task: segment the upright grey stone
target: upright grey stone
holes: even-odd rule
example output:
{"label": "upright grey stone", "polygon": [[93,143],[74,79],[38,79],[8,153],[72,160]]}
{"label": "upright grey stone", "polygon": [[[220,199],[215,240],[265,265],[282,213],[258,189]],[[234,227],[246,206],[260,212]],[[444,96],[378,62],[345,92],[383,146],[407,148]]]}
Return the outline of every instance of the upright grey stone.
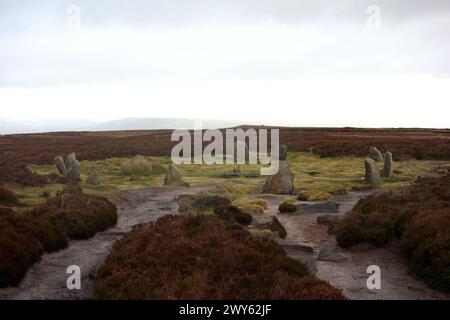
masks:
{"label": "upright grey stone", "polygon": [[383,162],[384,160],[384,159],[380,151],[375,147],[371,147],[370,150],[369,157],[375,161],[378,162]]}
{"label": "upright grey stone", "polygon": [[168,170],[167,170],[164,182],[164,186],[189,186],[189,184],[184,181],[183,180],[179,171],[175,164],[171,163],[170,162],[169,166]]}
{"label": "upright grey stone", "polygon": [[373,159],[369,158],[365,158],[365,182],[368,184],[374,185],[378,185],[380,182],[380,176],[378,167],[376,163]]}
{"label": "upright grey stone", "polygon": [[73,153],[71,153],[66,157],[65,164],[67,172],[71,171],[70,170],[71,165],[76,161],[77,161],[76,156],[76,154],[72,152]]}
{"label": "upright grey stone", "polygon": [[287,160],[287,147],[286,145],[282,145],[280,146],[279,155],[279,160],[281,161],[283,161]]}
{"label": "upright grey stone", "polygon": [[89,185],[100,185],[101,181],[100,176],[97,170],[96,169],[92,169],[94,170],[91,170],[88,176],[88,180],[87,181]]}
{"label": "upright grey stone", "polygon": [[293,182],[294,176],[290,170],[287,161],[279,161],[279,171],[275,175],[267,177],[265,184],[263,188],[263,193],[282,194],[292,194],[294,190],[294,186]]}
{"label": "upright grey stone", "polygon": [[386,177],[392,177],[393,175],[393,158],[392,153],[388,151],[389,152],[386,152],[384,159],[383,176]]}
{"label": "upright grey stone", "polygon": [[63,159],[61,156],[58,156],[54,158],[55,164],[59,173],[60,174],[64,176],[67,174],[67,169]]}
{"label": "upright grey stone", "polygon": [[75,153],[71,153],[67,156],[66,161],[66,165],[67,173],[66,177],[72,180],[80,180],[80,164],[76,157]]}

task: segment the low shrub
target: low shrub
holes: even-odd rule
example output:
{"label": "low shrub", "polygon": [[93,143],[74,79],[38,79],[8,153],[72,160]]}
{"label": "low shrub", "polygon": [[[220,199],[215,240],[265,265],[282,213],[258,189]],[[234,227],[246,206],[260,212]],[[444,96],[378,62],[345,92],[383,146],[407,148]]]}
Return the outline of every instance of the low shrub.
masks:
{"label": "low shrub", "polygon": [[201,194],[196,197],[194,201],[192,202],[191,207],[195,212],[199,213],[203,213],[209,210],[213,211],[216,207],[226,206],[231,204],[231,200],[229,198],[221,196],[210,194]]}
{"label": "low shrub", "polygon": [[115,206],[104,198],[86,196],[79,187],[67,187],[53,198],[49,199],[45,205],[40,206],[20,211],[16,211],[6,208],[0,208],[0,287],[18,284],[24,276],[31,265],[36,262],[44,251],[49,252],[61,249],[67,246],[69,239],[84,239],[92,236],[97,232],[115,224],[117,220],[117,210]]}
{"label": "low shrub", "polygon": [[391,239],[397,237],[406,256],[410,259],[409,267],[412,274],[425,281],[433,287],[446,292],[450,292],[450,187],[450,175],[439,178],[421,178],[398,194],[388,193],[377,196],[370,196],[359,201],[353,212],[348,215],[336,229],[337,242],[342,246],[346,247],[366,241],[379,245],[383,245]]}
{"label": "low shrub", "polygon": [[16,195],[13,191],[3,187],[0,187],[0,204],[7,205],[13,205],[18,203],[18,199]]}
{"label": "low shrub", "polygon": [[48,201],[47,208],[51,217],[55,220],[57,225],[61,228],[68,237],[72,239],[84,239],[92,237],[97,232],[102,231],[117,223],[117,208],[105,198],[88,196],[83,193],[80,188],[74,187],[75,188],[65,189],[57,193],[55,197]]}
{"label": "low shrub", "polygon": [[353,213],[346,216],[336,231],[336,238],[339,245],[343,247],[349,247],[356,244],[364,242],[370,242],[379,245],[383,245],[390,241],[394,236],[394,223],[385,215],[377,213],[366,215],[362,215],[357,213]]}
{"label": "low shrub", "polygon": [[169,215],[161,218],[148,227],[132,231],[115,244],[112,252],[98,272],[98,276],[92,295],[96,299],[344,299],[342,292],[309,274],[307,268],[300,262],[289,258],[281,247],[272,241],[258,241],[239,225],[230,220],[222,220],[212,215],[198,215],[176,216]]}
{"label": "low shrub", "polygon": [[284,213],[292,213],[297,211],[297,206],[293,203],[289,201],[283,201],[279,206],[279,212]]}
{"label": "low shrub", "polygon": [[233,205],[224,205],[222,206],[216,207],[214,208],[214,212],[216,215],[222,219],[229,220],[234,220],[240,224],[245,225],[249,225],[252,221],[252,217],[250,214],[242,212],[239,208]]}
{"label": "low shrub", "polygon": [[13,226],[0,222],[0,287],[4,287],[10,285],[17,285],[22,279],[31,265],[38,260],[42,253],[42,247],[37,239],[27,234],[22,234],[14,230]]}

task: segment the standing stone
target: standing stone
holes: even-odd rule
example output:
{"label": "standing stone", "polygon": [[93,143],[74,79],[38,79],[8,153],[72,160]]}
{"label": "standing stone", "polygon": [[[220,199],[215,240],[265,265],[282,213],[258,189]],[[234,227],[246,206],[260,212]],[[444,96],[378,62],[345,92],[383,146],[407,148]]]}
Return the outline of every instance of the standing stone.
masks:
{"label": "standing stone", "polygon": [[373,159],[369,158],[365,158],[365,182],[368,184],[374,185],[378,185],[380,182],[380,176],[378,167],[376,163]]}
{"label": "standing stone", "polygon": [[88,176],[88,180],[87,181],[89,185],[100,185],[101,181],[100,176],[97,170],[96,169],[92,169],[94,170],[91,170]]}
{"label": "standing stone", "polygon": [[263,189],[263,193],[282,194],[292,194],[294,190],[293,180],[294,176],[290,170],[287,161],[279,161],[279,169],[278,173],[274,175],[267,178]]}
{"label": "standing stone", "polygon": [[58,156],[54,158],[55,164],[59,173],[60,174],[64,176],[67,174],[67,169],[63,159],[61,156]]}
{"label": "standing stone", "polygon": [[164,186],[189,186],[189,184],[182,180],[182,178],[180,173],[177,167],[172,163],[170,163],[169,166],[168,170],[166,174],[164,182]]}
{"label": "standing stone", "polygon": [[66,176],[68,179],[75,180],[80,180],[80,164],[76,157],[75,153],[70,153],[67,157],[65,163],[67,172]]}
{"label": "standing stone", "polygon": [[65,161],[66,171],[69,172],[72,164],[73,163],[76,161],[77,161],[76,156],[76,154],[72,152],[73,153],[71,153],[67,156]]}
{"label": "standing stone", "polygon": [[378,162],[383,162],[384,160],[384,159],[380,151],[375,147],[371,147],[370,150],[369,157],[375,161]]}
{"label": "standing stone", "polygon": [[386,152],[384,159],[383,176],[386,177],[392,177],[393,175],[393,158],[392,153],[388,151],[389,152]]}
{"label": "standing stone", "polygon": [[283,161],[287,160],[287,147],[286,145],[282,145],[280,146],[279,155],[279,160],[281,161]]}

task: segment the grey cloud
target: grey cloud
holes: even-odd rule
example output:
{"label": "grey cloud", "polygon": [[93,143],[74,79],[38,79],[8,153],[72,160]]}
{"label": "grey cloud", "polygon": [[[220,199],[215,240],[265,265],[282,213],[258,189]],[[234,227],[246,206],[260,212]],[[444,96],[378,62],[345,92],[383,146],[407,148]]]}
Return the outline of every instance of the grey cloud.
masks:
{"label": "grey cloud", "polygon": [[[125,0],[62,0],[23,1],[3,0],[0,4],[0,86],[40,86],[85,83],[103,83],[130,80],[158,81],[167,79],[185,81],[205,80],[228,77],[261,79],[283,77],[304,73],[348,72],[353,73],[429,73],[441,76],[450,76],[450,44],[448,40],[450,0],[419,1],[391,0],[300,1],[296,0],[167,0],[163,1]],[[72,34],[65,29],[66,9],[69,4],[78,5],[82,11],[82,28],[79,33]],[[383,30],[365,31],[366,8],[374,2],[382,9]],[[273,29],[250,30],[246,33],[215,34],[207,32],[218,25],[233,28],[241,26],[266,25],[273,20]],[[191,33],[189,28],[198,28]]]}

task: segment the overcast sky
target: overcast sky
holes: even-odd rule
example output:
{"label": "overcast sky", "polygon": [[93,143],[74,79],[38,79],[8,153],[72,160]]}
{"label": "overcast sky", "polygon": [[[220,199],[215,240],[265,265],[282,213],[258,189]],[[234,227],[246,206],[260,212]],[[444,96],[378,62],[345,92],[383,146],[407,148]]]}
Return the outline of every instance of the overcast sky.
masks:
{"label": "overcast sky", "polygon": [[82,118],[92,120],[110,120],[125,117],[166,117],[230,119],[265,123],[311,126],[450,127],[450,0],[390,0],[376,1],[354,0],[303,1],[299,0],[85,0],[74,1],[56,0],[0,0],[0,118],[27,120],[50,118]]}

